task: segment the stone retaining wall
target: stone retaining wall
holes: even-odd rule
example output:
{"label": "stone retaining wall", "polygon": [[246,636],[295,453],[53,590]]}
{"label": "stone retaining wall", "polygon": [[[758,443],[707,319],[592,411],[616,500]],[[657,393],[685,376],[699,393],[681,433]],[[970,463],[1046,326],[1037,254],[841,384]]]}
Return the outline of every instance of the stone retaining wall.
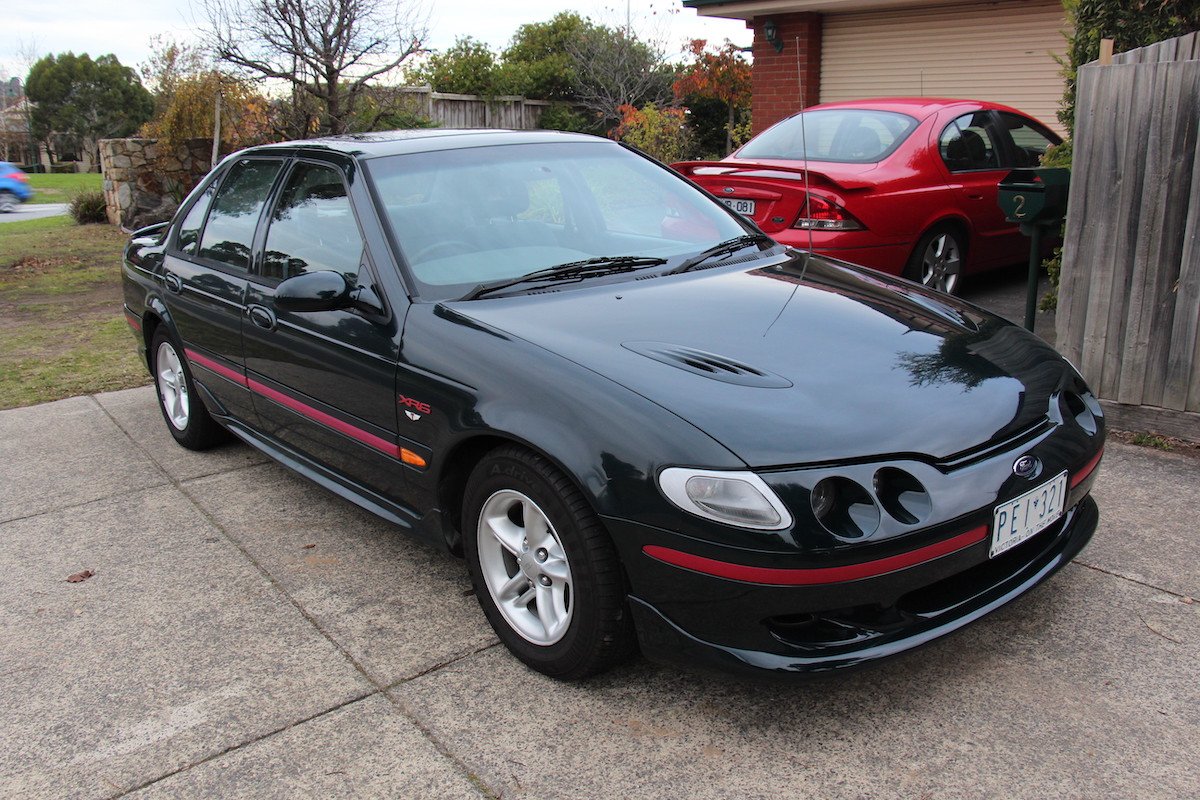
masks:
{"label": "stone retaining wall", "polygon": [[102,139],[99,144],[103,182],[109,222],[130,230],[169,219],[183,199],[210,169],[211,140],[201,139],[188,140],[171,152],[161,152],[156,139]]}

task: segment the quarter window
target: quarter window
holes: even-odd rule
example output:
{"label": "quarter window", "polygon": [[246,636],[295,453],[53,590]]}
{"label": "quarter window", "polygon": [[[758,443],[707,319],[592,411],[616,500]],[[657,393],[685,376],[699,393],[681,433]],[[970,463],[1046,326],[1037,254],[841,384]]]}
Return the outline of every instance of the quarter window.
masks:
{"label": "quarter window", "polygon": [[203,226],[204,220],[216,191],[216,183],[214,182],[208,187],[200,198],[192,205],[180,226],[177,245],[182,252],[188,255],[196,255],[200,233]]}
{"label": "quarter window", "polygon": [[1000,169],[998,147],[992,131],[988,112],[977,112],[961,116],[948,125],[944,130],[939,141],[939,149],[942,159],[951,172]]}
{"label": "quarter window", "polygon": [[218,261],[236,269],[245,270],[249,268],[252,243],[259,216],[282,163],[278,160],[242,160],[232,167],[217,192],[208,221],[204,228],[200,248],[200,256]]}
{"label": "quarter window", "polygon": [[1058,143],[1059,139],[1047,129],[1033,121],[1008,112],[999,112],[1003,126],[1008,130],[1014,145],[1015,167],[1034,167],[1040,164],[1040,159],[1050,145]]}
{"label": "quarter window", "polygon": [[352,284],[356,281],[363,248],[363,244],[340,173],[331,167],[301,162],[294,167],[286,183],[271,218],[262,273],[264,277],[274,280],[283,280],[306,272],[332,270],[344,274]]}

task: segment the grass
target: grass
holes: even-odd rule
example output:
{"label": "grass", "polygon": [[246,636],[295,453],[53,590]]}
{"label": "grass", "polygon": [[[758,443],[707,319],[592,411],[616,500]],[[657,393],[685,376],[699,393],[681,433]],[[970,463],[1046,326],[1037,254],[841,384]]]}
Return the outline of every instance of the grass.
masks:
{"label": "grass", "polygon": [[87,191],[102,191],[103,177],[98,173],[42,174],[29,174],[29,185],[36,191],[27,203],[67,203],[77,194]]}
{"label": "grass", "polygon": [[[143,385],[150,381],[145,366],[137,357],[135,342],[123,314],[119,256],[126,237],[116,227],[105,225],[76,226],[68,216],[0,224],[0,409],[30,405],[71,396]],[[56,175],[39,178],[74,178],[80,176]]]}
{"label": "grass", "polygon": [[1157,434],[1138,432],[1133,434],[1130,443],[1140,446],[1153,448],[1168,451],[1173,449],[1171,443],[1165,438]]}

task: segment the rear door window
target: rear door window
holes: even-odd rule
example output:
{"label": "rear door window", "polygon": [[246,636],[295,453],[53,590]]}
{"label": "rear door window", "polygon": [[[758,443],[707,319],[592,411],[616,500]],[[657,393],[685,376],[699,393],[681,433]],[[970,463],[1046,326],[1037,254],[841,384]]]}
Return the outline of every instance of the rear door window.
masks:
{"label": "rear door window", "polygon": [[271,159],[246,159],[233,166],[220,185],[202,234],[199,255],[240,271],[248,270],[254,235],[261,212],[281,167],[282,161]]}
{"label": "rear door window", "polygon": [[192,206],[180,225],[176,247],[185,254],[191,256],[196,255],[205,218],[216,192],[216,182],[215,180],[204,192]]}
{"label": "rear door window", "polygon": [[1062,141],[1057,136],[1043,126],[1030,119],[1007,112],[999,112],[1002,127],[1010,137],[1013,145],[1014,163],[1015,167],[1037,167],[1041,162],[1041,158],[1049,147]]}
{"label": "rear door window", "polygon": [[952,172],[995,170],[1000,168],[1000,151],[991,112],[981,111],[960,116],[949,124],[943,131],[939,140],[939,152],[948,169]]}

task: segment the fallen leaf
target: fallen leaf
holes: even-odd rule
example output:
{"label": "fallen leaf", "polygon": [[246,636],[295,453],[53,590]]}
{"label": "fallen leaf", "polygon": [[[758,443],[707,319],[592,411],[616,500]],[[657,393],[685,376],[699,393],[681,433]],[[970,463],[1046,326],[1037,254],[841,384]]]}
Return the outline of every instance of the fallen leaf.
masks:
{"label": "fallen leaf", "polygon": [[309,543],[311,544],[307,544],[303,545],[303,549],[311,549],[316,547],[316,543]]}
{"label": "fallen leaf", "polygon": [[78,583],[86,580],[95,575],[93,571],[89,569],[86,569],[66,577],[66,581],[72,583]]}
{"label": "fallen leaf", "polygon": [[1192,605],[1195,601],[1191,596],[1182,598],[1181,602],[1185,604]]}

